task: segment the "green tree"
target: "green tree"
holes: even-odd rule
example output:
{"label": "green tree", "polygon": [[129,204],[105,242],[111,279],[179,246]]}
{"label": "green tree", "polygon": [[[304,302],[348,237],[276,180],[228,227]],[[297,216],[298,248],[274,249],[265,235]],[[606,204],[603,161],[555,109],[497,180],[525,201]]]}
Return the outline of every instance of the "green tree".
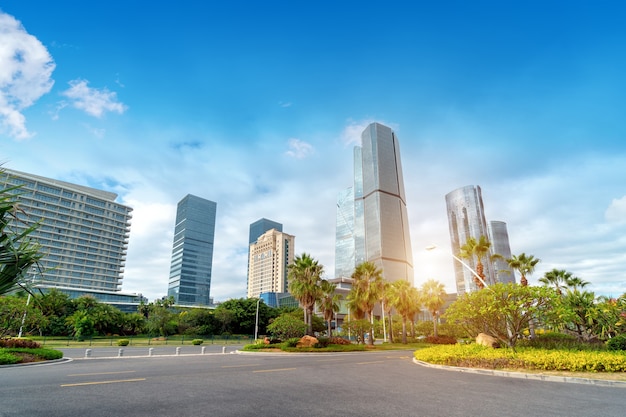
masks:
{"label": "green tree", "polygon": [[307,325],[307,335],[313,335],[313,313],[316,302],[321,298],[321,292],[320,283],[323,272],[323,266],[316,260],[306,253],[296,256],[293,263],[288,266],[288,284],[289,292],[299,303],[305,313],[305,321]]}
{"label": "green tree", "polygon": [[382,309],[385,314],[385,325],[388,335],[390,343],[394,343],[393,328],[393,318],[392,314],[393,306],[391,300],[391,282],[385,282],[383,288],[383,294],[381,298]]}
{"label": "green tree", "polygon": [[[216,318],[228,321],[228,326],[224,326],[227,333],[236,334],[245,334],[250,335],[255,333],[256,318],[257,298],[241,298],[228,300],[218,306],[215,310]],[[270,312],[270,308],[261,300],[259,303],[259,334],[265,333],[265,328],[269,320]]]}
{"label": "green tree", "polygon": [[285,313],[273,319],[267,327],[267,331],[276,338],[280,340],[286,340],[292,338],[297,338],[301,337],[305,334],[307,326],[303,320],[301,313]]}
{"label": "green tree", "polygon": [[27,334],[35,332],[44,327],[47,323],[47,318],[42,314],[40,309],[31,302],[27,306],[27,301],[24,297],[14,295],[10,296],[0,296],[0,337],[11,336],[17,335],[23,323],[23,333]]}
{"label": "green tree", "polygon": [[368,342],[372,346],[374,342],[374,323],[373,311],[375,306],[382,298],[384,286],[384,281],[382,275],[382,270],[372,262],[367,261],[357,265],[351,277],[353,280],[352,287],[347,298],[353,302],[349,305],[355,306],[358,310],[366,313],[371,323]]}
{"label": "green tree", "polygon": [[475,276],[474,279],[475,284],[478,289],[484,288],[485,279],[483,259],[489,254],[490,250],[491,244],[486,237],[481,235],[477,241],[474,237],[469,237],[464,245],[460,247],[459,257],[466,259],[471,260],[476,262],[476,272],[480,278]]}
{"label": "green tree", "polygon": [[446,294],[445,290],[445,286],[441,283],[433,279],[430,279],[422,285],[420,294],[422,303],[430,313],[433,321],[433,333],[436,338],[438,335],[438,325],[440,310],[443,306],[445,302],[445,298]]}
{"label": "green tree", "polygon": [[318,306],[321,311],[328,326],[327,330],[327,334],[330,338],[332,335],[332,321],[335,315],[340,309],[341,294],[335,293],[336,285],[326,280],[321,280],[320,288],[321,290],[321,298],[318,302]]}
{"label": "green tree", "polygon": [[72,326],[65,320],[75,312],[76,307],[68,295],[61,292],[57,289],[52,289],[48,292],[43,294],[36,294],[34,304],[48,320],[42,331],[44,335],[67,336],[71,335],[73,331]]}
{"label": "green tree", "polygon": [[21,230],[14,227],[14,223],[22,221],[18,218],[18,213],[26,214],[19,207],[17,201],[17,194],[19,187],[13,187],[0,190],[0,295],[8,293],[17,288],[22,288],[30,293],[31,291],[28,285],[25,281],[25,277],[31,268],[40,268],[39,260],[43,257],[39,243],[32,240],[29,235],[37,228],[38,224],[26,227]]}
{"label": "green tree", "polygon": [[149,331],[165,337],[175,332],[175,322],[173,322],[174,314],[171,310],[171,308],[174,304],[175,300],[173,296],[170,296],[155,300],[149,304],[148,321],[147,326]]}
{"label": "green tree", "polygon": [[562,309],[561,308],[562,330],[567,333],[575,335],[579,341],[587,342],[598,338],[601,331],[600,321],[598,319],[601,313],[593,292],[579,290],[577,287],[573,289],[568,289],[565,295],[560,298]]}
{"label": "green tree", "polygon": [[514,255],[510,258],[506,260],[507,264],[513,269],[519,272],[521,277],[520,280],[520,285],[524,286],[528,285],[527,275],[531,275],[534,271],[536,266],[541,260],[536,258],[532,255],[526,255],[524,252],[518,255]]}
{"label": "green tree", "polygon": [[83,310],[78,310],[71,316],[67,318],[68,323],[72,326],[73,331],[73,335],[77,340],[82,341],[87,338],[92,337],[95,333],[94,323],[92,318],[87,311]]}
{"label": "green tree", "polygon": [[511,283],[507,284],[498,283],[489,287],[491,291],[478,291],[464,294],[448,307],[444,315],[447,321],[460,325],[473,337],[482,332],[488,333],[513,349],[517,340],[523,335],[523,331],[528,328],[533,317],[543,317],[550,325],[556,321],[555,308],[558,296],[554,290],[546,287],[522,286]]}

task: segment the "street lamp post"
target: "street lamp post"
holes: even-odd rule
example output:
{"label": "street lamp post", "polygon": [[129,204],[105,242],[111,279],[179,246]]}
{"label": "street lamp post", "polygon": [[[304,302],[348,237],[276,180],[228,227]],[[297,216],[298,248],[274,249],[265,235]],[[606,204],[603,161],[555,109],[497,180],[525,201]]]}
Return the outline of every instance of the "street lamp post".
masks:
{"label": "street lamp post", "polygon": [[255,343],[256,342],[258,338],[258,334],[259,316],[259,306],[261,299],[260,297],[257,301],[256,310],[255,330],[255,336],[254,334],[255,339]]}

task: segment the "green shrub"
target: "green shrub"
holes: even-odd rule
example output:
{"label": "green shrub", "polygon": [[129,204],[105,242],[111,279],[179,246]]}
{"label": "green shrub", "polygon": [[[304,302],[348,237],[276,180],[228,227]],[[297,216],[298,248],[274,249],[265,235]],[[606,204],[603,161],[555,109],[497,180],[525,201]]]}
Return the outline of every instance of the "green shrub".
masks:
{"label": "green shrub", "polygon": [[5,365],[19,363],[21,359],[21,358],[15,355],[10,354],[9,352],[1,351],[0,352],[0,365]]}
{"label": "green shrub", "polygon": [[318,342],[313,346],[316,348],[323,348],[327,347],[330,343],[330,339],[326,337],[318,337]]}
{"label": "green shrub", "polygon": [[626,334],[622,334],[614,337],[608,340],[606,344],[609,351],[622,351],[626,350]]}
{"label": "green shrub", "polygon": [[288,347],[295,348],[300,340],[300,338],[296,338],[298,337],[294,338],[291,338],[283,342],[283,346]]}
{"label": "green shrub", "polygon": [[125,346],[129,345],[130,341],[129,339],[120,339],[117,341],[117,345],[120,346]]}
{"label": "green shrub", "polygon": [[201,345],[203,343],[203,339],[193,339],[191,343],[194,345]]}

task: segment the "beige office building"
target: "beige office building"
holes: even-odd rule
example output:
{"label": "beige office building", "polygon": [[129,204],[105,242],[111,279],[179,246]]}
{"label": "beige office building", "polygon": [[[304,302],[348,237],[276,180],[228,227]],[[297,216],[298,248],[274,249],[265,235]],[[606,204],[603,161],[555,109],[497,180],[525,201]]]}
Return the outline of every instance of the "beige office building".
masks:
{"label": "beige office building", "polygon": [[288,292],[288,265],[291,264],[294,258],[294,245],[295,237],[291,235],[278,231],[275,229],[270,229],[264,233],[254,242],[250,244],[249,256],[247,298],[257,298],[264,293],[284,293]]}

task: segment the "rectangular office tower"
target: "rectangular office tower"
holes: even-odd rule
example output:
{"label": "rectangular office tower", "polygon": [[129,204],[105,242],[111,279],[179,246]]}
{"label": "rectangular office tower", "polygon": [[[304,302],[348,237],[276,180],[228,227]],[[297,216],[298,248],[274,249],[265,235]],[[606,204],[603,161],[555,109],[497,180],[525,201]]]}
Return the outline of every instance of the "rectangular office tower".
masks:
{"label": "rectangular office tower", "polygon": [[[361,135],[362,145],[354,149],[354,185],[352,190],[354,202],[354,207],[351,219],[347,201],[349,191],[344,192],[344,201],[338,203],[338,212],[337,219],[338,225],[336,245],[336,252],[344,252],[349,246],[346,241],[350,226],[353,225],[354,258],[345,252],[337,259],[336,274],[346,274],[357,265],[365,261],[372,262],[382,269],[384,278],[389,281],[406,280],[413,282],[413,267],[411,243],[399,146],[398,140],[393,129],[378,123],[371,123]],[[349,266],[353,258],[354,264]]]}
{"label": "rectangular office tower", "polygon": [[210,305],[210,291],[216,217],[216,203],[212,201],[189,194],[178,203],[176,217],[168,291],[168,296],[173,296],[177,305]]}
{"label": "rectangular office tower", "polygon": [[40,243],[44,256],[41,260],[41,274],[34,270],[32,276],[35,286],[45,291],[55,287],[73,298],[89,294],[103,301],[140,301],[136,296],[133,300],[120,295],[130,230],[131,208],[115,202],[117,194],[13,170],[5,169],[0,174],[0,187],[4,189],[21,186],[12,192],[17,195],[20,210],[16,213],[20,221],[14,221],[11,226],[21,231],[39,221],[40,225],[30,236]]}
{"label": "rectangular office tower", "polygon": [[270,229],[264,233],[254,242],[249,245],[248,279],[247,298],[257,298],[266,293],[284,293],[288,292],[288,265],[292,263],[294,258],[295,237],[274,229]]}
{"label": "rectangular office tower", "polygon": [[251,224],[250,223],[249,232],[249,244],[256,242],[258,238],[266,232],[272,229],[282,232],[283,230],[283,224],[264,218],[262,218]]}
{"label": "rectangular office tower", "polygon": [[[482,236],[489,238],[483,203],[481,187],[469,185],[455,190],[445,196],[449,226],[452,253],[457,257],[461,249],[470,237],[478,240]],[[471,292],[477,290],[473,273],[457,261],[453,259],[454,265],[457,294],[461,295],[467,292]],[[482,260],[487,285],[491,285],[496,282],[493,265],[488,259]],[[475,272],[476,266],[476,259],[469,259],[465,261]]]}

